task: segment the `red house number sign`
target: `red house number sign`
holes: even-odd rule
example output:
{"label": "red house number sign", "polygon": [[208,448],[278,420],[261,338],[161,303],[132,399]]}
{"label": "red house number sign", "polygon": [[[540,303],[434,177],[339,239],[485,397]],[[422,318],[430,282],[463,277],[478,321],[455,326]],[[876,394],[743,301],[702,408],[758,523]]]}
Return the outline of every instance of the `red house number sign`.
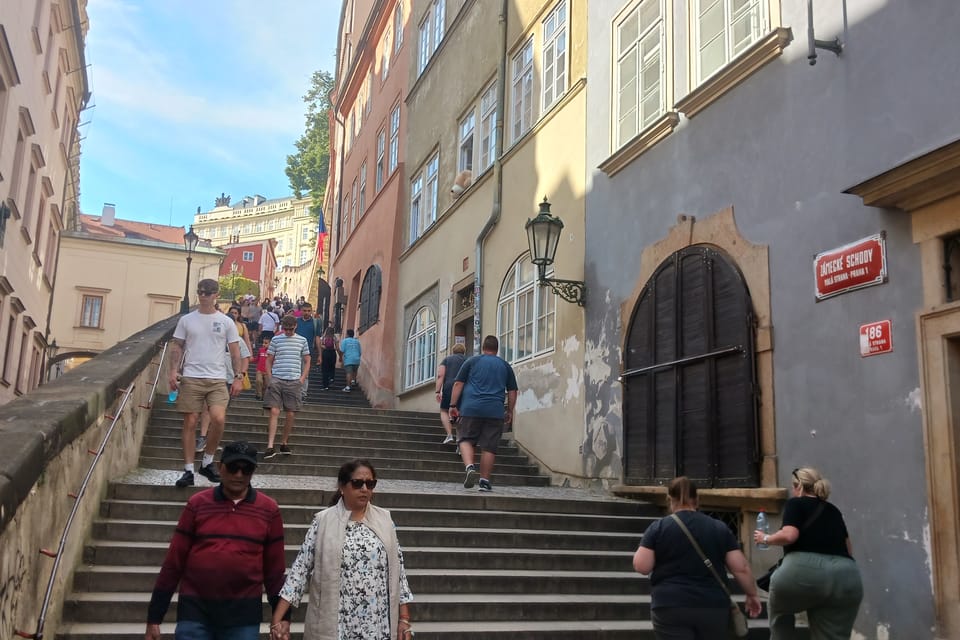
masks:
{"label": "red house number sign", "polygon": [[859,331],[859,335],[860,353],[862,357],[867,357],[893,351],[891,321],[890,319],[877,322],[861,325]]}

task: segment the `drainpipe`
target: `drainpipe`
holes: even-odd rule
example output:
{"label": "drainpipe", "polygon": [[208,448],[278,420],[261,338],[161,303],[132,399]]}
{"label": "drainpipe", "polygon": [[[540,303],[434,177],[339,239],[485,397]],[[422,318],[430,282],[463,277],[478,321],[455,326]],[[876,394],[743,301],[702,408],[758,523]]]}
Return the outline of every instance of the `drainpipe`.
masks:
{"label": "drainpipe", "polygon": [[[338,151],[339,161],[337,181],[336,206],[335,208],[336,212],[332,226],[336,229],[337,247],[331,247],[331,254],[339,253],[341,239],[342,201],[343,185],[345,130],[345,118],[341,120],[335,104],[334,106],[334,120],[340,126],[341,132],[341,139]],[[333,262],[335,256],[332,255],[330,262],[330,277],[335,276]],[[320,215],[324,215],[321,210]]]}
{"label": "drainpipe", "polygon": [[503,186],[501,157],[503,152],[505,87],[505,80],[507,64],[507,12],[509,0],[502,0],[499,16],[499,34],[500,56],[497,73],[495,138],[495,154],[493,170],[494,197],[490,216],[479,233],[476,241],[473,330],[474,334],[474,355],[479,354],[481,350],[481,326],[484,243],[499,221],[502,210],[502,198]]}

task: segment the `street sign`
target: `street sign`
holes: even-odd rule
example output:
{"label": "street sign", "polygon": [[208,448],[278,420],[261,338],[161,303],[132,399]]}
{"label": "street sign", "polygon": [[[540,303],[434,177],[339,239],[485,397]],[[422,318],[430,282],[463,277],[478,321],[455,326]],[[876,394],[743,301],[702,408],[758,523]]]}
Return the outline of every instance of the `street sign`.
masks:
{"label": "street sign", "polygon": [[817,301],[853,290],[884,283],[887,279],[887,269],[885,249],[885,231],[847,245],[817,254],[814,259],[815,295]]}
{"label": "street sign", "polygon": [[866,357],[891,352],[893,349],[891,321],[890,319],[879,321],[859,326],[859,337],[860,353],[862,357]]}

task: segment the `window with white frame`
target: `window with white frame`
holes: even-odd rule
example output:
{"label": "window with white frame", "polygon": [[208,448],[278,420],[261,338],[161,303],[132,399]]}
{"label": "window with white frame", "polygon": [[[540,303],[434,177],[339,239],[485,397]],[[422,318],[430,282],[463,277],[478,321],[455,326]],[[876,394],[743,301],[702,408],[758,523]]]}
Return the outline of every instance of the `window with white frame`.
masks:
{"label": "window with white frame", "polygon": [[350,198],[348,193],[344,198],[341,216],[341,239],[345,240],[346,236],[349,235],[350,229],[349,222],[350,224]]}
{"label": "window with white frame", "polygon": [[381,81],[385,81],[389,73],[390,57],[392,52],[391,33],[391,29],[389,26],[384,35],[381,47]]}
{"label": "window with white frame", "polygon": [[437,329],[435,313],[428,307],[423,307],[417,311],[407,336],[405,388],[410,388],[434,379],[436,370],[436,335]]}
{"label": "window with white frame", "polygon": [[759,39],[768,31],[767,0],[694,0],[694,30],[696,78],[698,83],[703,81],[721,68]]}
{"label": "window with white frame", "polygon": [[357,213],[358,205],[358,180],[355,178],[352,184],[351,199],[352,197],[351,220],[351,227],[355,229],[358,217]]}
{"label": "window with white frame", "polygon": [[394,16],[395,52],[398,52],[403,42],[403,29],[404,25],[403,14],[403,4],[402,0],[399,0],[396,5]]}
{"label": "window with white frame", "polygon": [[567,9],[565,0],[557,4],[542,22],[543,31],[542,36],[542,109],[545,113],[567,89],[567,80],[568,47],[567,38]]}
{"label": "window with white frame", "polygon": [[359,206],[358,204],[359,212],[359,216],[361,217],[365,214],[366,199],[365,195],[366,191],[366,179],[367,169],[366,160],[361,165],[359,183]]}
{"label": "window with white frame", "polygon": [[438,181],[439,155],[437,152],[428,162],[426,168],[426,173],[424,218],[426,221],[425,229],[434,223],[437,219],[438,201]]}
{"label": "window with white frame", "polygon": [[385,131],[381,129],[378,134],[377,139],[377,151],[375,173],[375,191],[378,192],[383,187],[385,172],[384,158],[385,150]]}
{"label": "window with white frame", "polygon": [[310,234],[310,227],[308,226],[303,226],[301,229],[301,240],[306,242],[309,238]]}
{"label": "window with white frame", "polygon": [[398,164],[399,136],[400,122],[400,106],[398,103],[391,112],[390,123],[390,141],[389,156],[388,175],[392,173],[396,168]]}
{"label": "window with white frame", "polygon": [[253,262],[254,260],[254,252],[252,251],[243,251],[242,254],[242,261],[247,262]]}
{"label": "window with white frame", "polygon": [[474,163],[474,135],[476,115],[472,108],[460,122],[459,129],[458,171],[472,171]]}
{"label": "window with white frame", "polygon": [[374,69],[371,66],[366,83],[366,89],[364,95],[364,110],[368,117],[372,109],[372,89],[374,73]]}
{"label": "window with white frame", "polygon": [[533,109],[533,41],[531,37],[512,58],[512,141],[516,142],[531,128],[534,116]]}
{"label": "window with white frame", "polygon": [[497,115],[496,102],[496,86],[493,82],[480,98],[480,132],[477,174],[481,173],[494,162],[496,151],[496,119]]}
{"label": "window with white frame", "polygon": [[615,147],[619,148],[657,120],[665,111],[665,42],[663,0],[644,0],[636,4],[615,26],[614,43],[617,59],[615,73],[615,101],[616,117]]}
{"label": "window with white frame", "polygon": [[419,38],[418,73],[422,73],[434,52],[439,47],[445,32],[445,0],[433,0],[419,28]]}
{"label": "window with white frame", "polygon": [[[556,296],[549,287],[539,286],[537,282],[537,270],[526,253],[507,272],[502,286],[498,303],[498,323],[497,330],[502,357],[509,362],[517,362],[553,350],[555,343]],[[552,271],[548,269],[547,276],[552,275]]]}
{"label": "window with white frame", "polygon": [[422,172],[415,177],[411,183],[411,201],[410,216],[409,243],[412,244],[421,234],[422,199],[423,176]]}
{"label": "window with white frame", "polygon": [[89,295],[82,295],[81,307],[80,326],[87,328],[101,328],[102,312],[104,300],[103,296]]}
{"label": "window with white frame", "polygon": [[309,251],[306,249],[300,249],[299,263],[301,265],[308,261],[309,254]]}

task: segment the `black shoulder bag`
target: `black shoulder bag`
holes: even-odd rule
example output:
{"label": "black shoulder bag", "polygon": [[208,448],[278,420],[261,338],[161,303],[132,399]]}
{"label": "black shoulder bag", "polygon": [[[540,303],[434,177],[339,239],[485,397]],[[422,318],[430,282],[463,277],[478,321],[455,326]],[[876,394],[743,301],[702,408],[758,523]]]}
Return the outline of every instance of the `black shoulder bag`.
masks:
{"label": "black shoulder bag", "polygon": [[[775,571],[784,562],[782,557],[778,562],[769,568],[766,573],[760,576],[756,579],[756,583],[759,589],[769,592],[770,583],[772,576]],[[800,530],[801,536],[804,529],[808,529],[821,514],[826,504],[821,500],[814,511],[803,524]]]}
{"label": "black shoulder bag", "polygon": [[729,635],[738,638],[742,638],[748,636],[748,627],[746,618],[740,607],[733,598],[725,582],[718,573],[710,560],[703,551],[686,526],[676,514],[672,514],[671,517],[680,527],[700,557],[704,564],[710,571],[722,588],[730,600],[730,610]]}

